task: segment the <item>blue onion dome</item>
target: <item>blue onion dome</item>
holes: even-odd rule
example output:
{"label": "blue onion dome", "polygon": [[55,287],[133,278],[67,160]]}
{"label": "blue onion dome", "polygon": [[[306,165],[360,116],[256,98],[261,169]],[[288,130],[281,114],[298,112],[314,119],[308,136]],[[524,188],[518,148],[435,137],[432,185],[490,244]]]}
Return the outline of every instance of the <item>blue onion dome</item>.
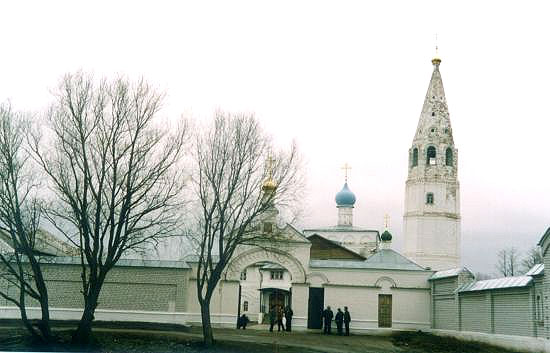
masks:
{"label": "blue onion dome", "polygon": [[392,240],[392,236],[390,232],[387,230],[386,230],[382,233],[381,238],[381,240],[384,241],[390,241]]}
{"label": "blue onion dome", "polygon": [[335,200],[337,204],[337,206],[353,206],[356,201],[356,198],[354,194],[349,188],[347,184],[348,183],[345,183],[341,191],[339,191],[336,195]]}

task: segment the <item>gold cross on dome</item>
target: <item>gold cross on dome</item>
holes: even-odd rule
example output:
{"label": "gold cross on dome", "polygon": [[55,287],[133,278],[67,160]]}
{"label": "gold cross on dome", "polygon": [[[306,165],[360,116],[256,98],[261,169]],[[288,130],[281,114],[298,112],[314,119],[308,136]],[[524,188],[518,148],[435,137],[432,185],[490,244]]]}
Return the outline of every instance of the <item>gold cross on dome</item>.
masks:
{"label": "gold cross on dome", "polygon": [[385,229],[388,229],[390,217],[388,214],[385,214],[384,219]]}
{"label": "gold cross on dome", "polygon": [[273,164],[275,161],[276,160],[272,157],[272,153],[270,152],[269,152],[267,160],[267,169],[269,180],[271,180],[273,176]]}
{"label": "gold cross on dome", "polygon": [[351,170],[351,166],[349,166],[347,162],[346,162],[342,168],[345,172],[345,181],[347,184],[348,176],[348,170]]}

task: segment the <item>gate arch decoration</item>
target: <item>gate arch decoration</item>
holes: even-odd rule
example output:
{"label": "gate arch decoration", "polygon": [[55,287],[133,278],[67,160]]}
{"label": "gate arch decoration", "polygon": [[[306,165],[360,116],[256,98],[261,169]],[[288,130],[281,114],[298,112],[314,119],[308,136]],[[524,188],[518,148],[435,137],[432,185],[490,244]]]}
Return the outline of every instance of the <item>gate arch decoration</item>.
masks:
{"label": "gate arch decoration", "polygon": [[286,268],[290,273],[292,277],[292,283],[306,283],[306,272],[302,265],[295,257],[288,253],[275,248],[257,248],[247,250],[242,253],[237,255],[229,264],[225,273],[225,280],[240,280],[240,273],[247,267],[256,263],[265,261],[276,263]]}

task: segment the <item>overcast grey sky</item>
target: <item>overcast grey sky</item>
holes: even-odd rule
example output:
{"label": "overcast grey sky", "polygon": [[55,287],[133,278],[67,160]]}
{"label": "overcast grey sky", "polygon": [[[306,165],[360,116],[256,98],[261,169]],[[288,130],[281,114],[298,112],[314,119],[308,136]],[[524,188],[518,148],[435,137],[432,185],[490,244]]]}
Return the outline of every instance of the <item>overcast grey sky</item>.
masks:
{"label": "overcast grey sky", "polygon": [[343,185],[342,163],[349,162],[352,168],[348,184],[356,195],[355,224],[381,230],[385,213],[390,214],[395,249],[401,250],[403,205],[408,153],[431,74],[436,32],[438,32],[442,74],[459,158],[462,210],[463,263],[475,271],[493,272],[494,254],[501,247],[516,246],[523,250],[535,244],[550,223],[549,109],[550,87],[549,12],[545,2],[467,1],[291,1],[201,1],[189,2],[147,1],[4,1],[0,3],[2,50],[0,62],[0,101],[10,99],[15,109],[41,111],[51,100],[50,92],[63,73],[80,69],[102,75],[126,74],[132,77],[143,76],[167,93],[165,115],[175,117],[183,114],[197,118],[210,117],[214,109],[255,112],[280,145],[296,139],[307,161],[308,189],[306,226],[336,224],[335,194]]}

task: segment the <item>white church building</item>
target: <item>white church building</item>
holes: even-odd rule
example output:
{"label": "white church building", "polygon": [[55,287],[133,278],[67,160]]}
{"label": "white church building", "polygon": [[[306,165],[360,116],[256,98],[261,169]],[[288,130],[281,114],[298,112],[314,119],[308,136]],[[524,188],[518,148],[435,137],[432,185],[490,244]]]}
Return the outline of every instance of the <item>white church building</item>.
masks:
{"label": "white church building", "polygon": [[[431,329],[431,278],[435,271],[455,268],[460,265],[460,202],[457,175],[457,151],[454,145],[450,120],[439,67],[441,60],[435,57],[432,61],[434,67],[410,153],[406,185],[404,223],[405,248],[402,255],[391,247],[392,236],[386,228],[383,232],[356,226],[353,222],[353,213],[356,197],[346,182],[335,198],[338,217],[337,225],[305,229],[301,232],[290,225],[280,228],[276,226],[270,227],[276,241],[260,247],[243,246],[237,251],[229,265],[215,302],[220,304],[220,322],[233,323],[236,315],[246,313],[252,320],[261,322],[272,306],[291,306],[294,312],[293,328],[321,328],[321,312],[329,304],[334,310],[348,306],[353,318],[351,328],[358,331],[376,328]],[[190,297],[189,310],[199,313],[198,303]],[[275,225],[277,212],[262,221]],[[196,265],[192,257],[184,259],[193,269]],[[194,290],[193,270],[188,285]]]}
{"label": "white church building", "polygon": [[[545,263],[536,266],[524,276],[478,281],[467,268],[461,266],[460,186],[457,178],[458,159],[440,71],[441,59],[432,59],[433,71],[409,153],[408,174],[406,182],[404,221],[404,249],[402,254],[392,248],[392,236],[387,228],[382,232],[357,226],[352,222],[356,198],[346,181],[335,197],[338,220],[336,225],[314,227],[301,231],[289,224],[279,226],[277,206],[273,205],[258,229],[270,235],[262,246],[240,246],[229,263],[213,296],[210,309],[212,324],[234,328],[239,315],[246,313],[252,321],[262,322],[270,308],[291,306],[294,313],[292,328],[300,330],[321,328],[321,311],[328,305],[334,309],[348,307],[352,315],[351,330],[356,333],[374,329],[407,329],[475,335],[469,337],[495,343],[507,342],[507,337],[525,337],[532,341],[520,341],[519,348],[530,344],[550,350],[550,307],[550,277],[544,276],[544,267],[550,265],[550,228],[539,242]],[[196,325],[201,323],[196,284],[196,258],[189,256],[179,261],[120,260],[106,280],[100,303],[95,316],[97,320],[165,322]],[[82,303],[77,257],[60,242],[46,241],[40,251],[52,256],[44,271],[50,295],[51,317],[55,319],[79,319]],[[20,312],[8,301],[0,299],[0,318],[17,317]],[[276,192],[276,185],[264,185],[264,191]],[[38,316],[39,308],[30,308],[29,316]],[[486,337],[499,337],[494,342]],[[10,285],[0,280],[0,286]]]}

